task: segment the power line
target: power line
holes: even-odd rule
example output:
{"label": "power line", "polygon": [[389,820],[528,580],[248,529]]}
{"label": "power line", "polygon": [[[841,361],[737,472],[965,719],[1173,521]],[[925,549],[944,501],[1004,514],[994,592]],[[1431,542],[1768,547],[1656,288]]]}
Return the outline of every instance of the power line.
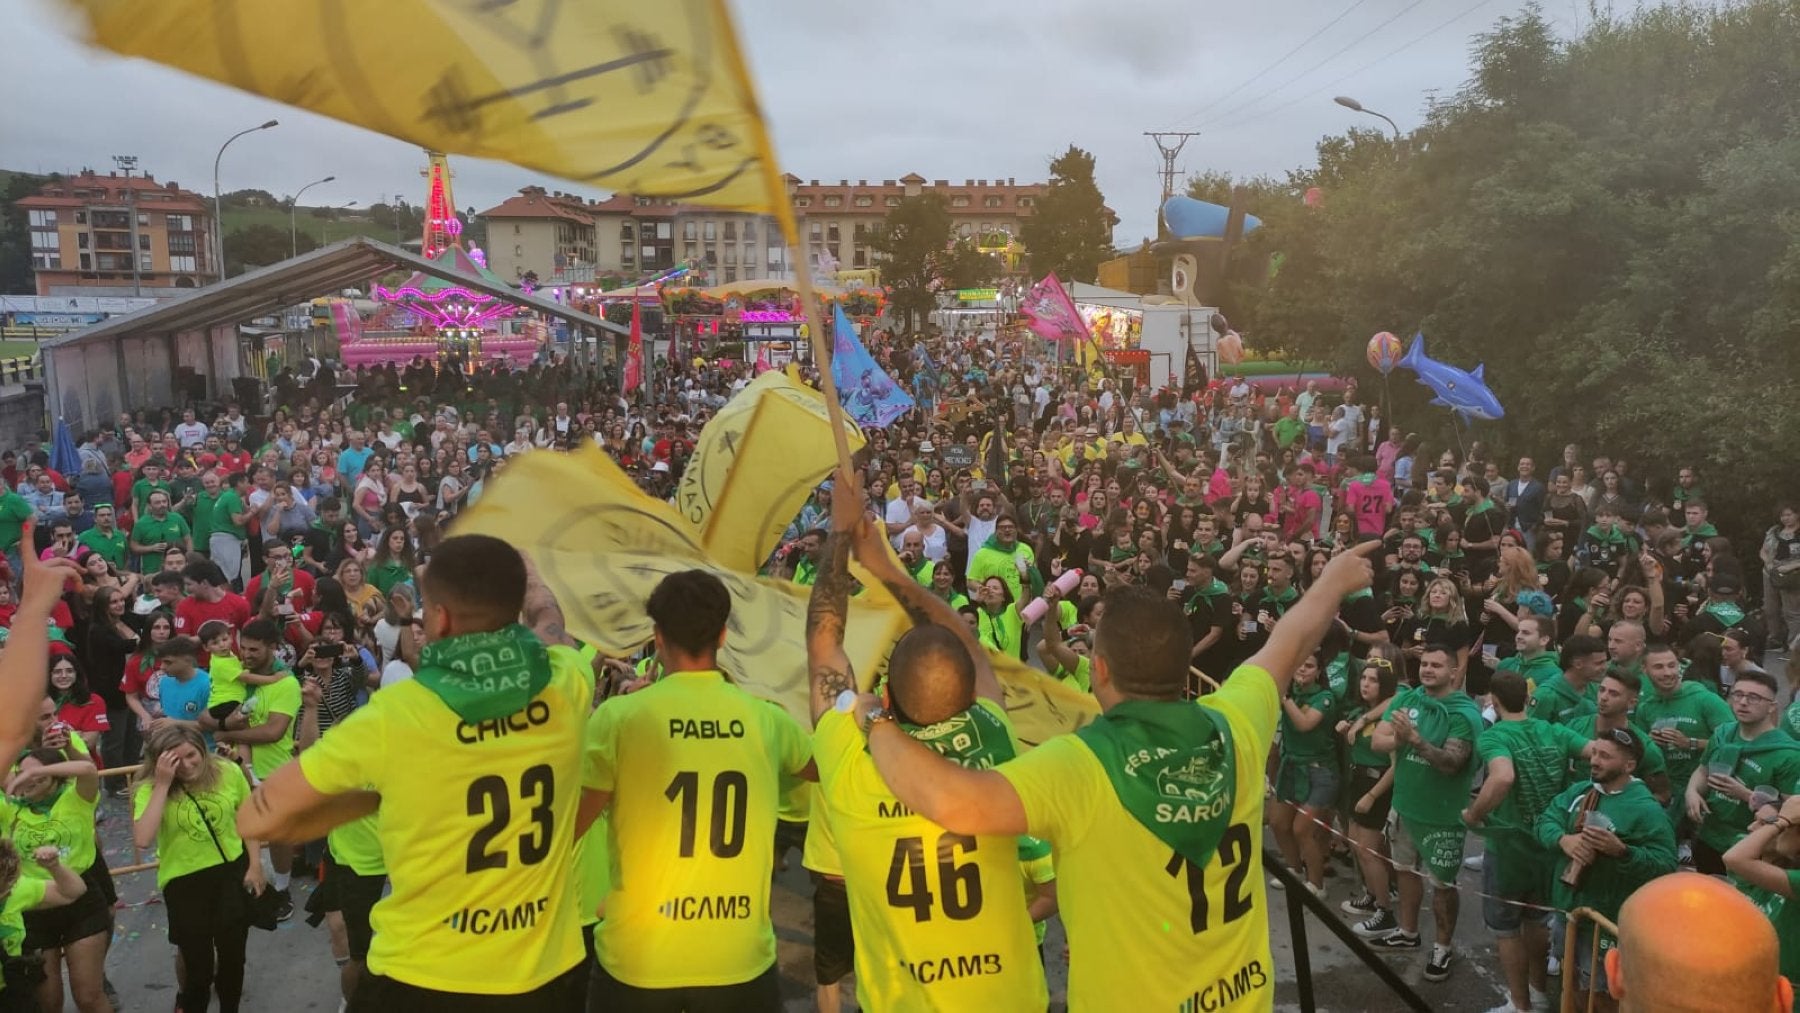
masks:
{"label": "power line", "polygon": [[1198,110],[1179,121],[1183,123],[1192,122],[1278,67],[1363,5],[1368,0],[1355,0],[1346,9],[1276,60],[1222,95],[1216,97]]}
{"label": "power line", "polygon": [[1444,30],[1490,4],[1493,0],[1479,0],[1475,4],[1387,53],[1315,89],[1268,109],[1257,112],[1254,116],[1240,118],[1220,125],[1217,129],[1225,130],[1255,118],[1261,118],[1280,111],[1330,90],[1340,83],[1350,79],[1394,57]]}
{"label": "power line", "polygon": [[1291,78],[1262,95],[1214,117],[1202,124],[1203,128],[1213,123],[1229,119],[1273,96],[1280,91],[1318,70],[1424,3],[1426,0],[1414,0],[1410,4],[1299,74]]}
{"label": "power line", "polygon": [[1162,168],[1160,174],[1162,181],[1162,193],[1160,207],[1168,202],[1174,192],[1175,181],[1178,174],[1176,160],[1188,140],[1195,136],[1199,136],[1198,132],[1169,132],[1145,132],[1145,136],[1150,137],[1158,148],[1162,161]]}

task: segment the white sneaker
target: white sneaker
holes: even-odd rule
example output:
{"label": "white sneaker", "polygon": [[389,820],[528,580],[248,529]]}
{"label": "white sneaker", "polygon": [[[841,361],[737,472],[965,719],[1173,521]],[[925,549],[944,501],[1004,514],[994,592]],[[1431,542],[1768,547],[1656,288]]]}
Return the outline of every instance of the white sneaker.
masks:
{"label": "white sneaker", "polygon": [[1269,887],[1276,890],[1285,890],[1285,886],[1282,880],[1276,876],[1270,876],[1268,883]]}
{"label": "white sneaker", "polygon": [[1314,886],[1309,882],[1306,887],[1314,896],[1321,900],[1326,900],[1326,890],[1321,886]]}
{"label": "white sneaker", "polygon": [[1520,1011],[1510,1000],[1506,1000],[1488,1010],[1487,1013],[1533,1013],[1529,1010]]}
{"label": "white sneaker", "polygon": [[1545,1011],[1555,1011],[1559,1005],[1559,996],[1554,996],[1548,991],[1539,990],[1534,987],[1529,987],[1529,996],[1534,1010]]}
{"label": "white sneaker", "polygon": [[1467,857],[1463,860],[1462,864],[1465,869],[1480,871],[1483,867],[1485,858],[1485,854],[1478,854]]}
{"label": "white sneaker", "polygon": [[1561,962],[1558,956],[1551,954],[1547,960],[1547,975],[1550,977],[1556,977],[1560,976],[1561,970]]}

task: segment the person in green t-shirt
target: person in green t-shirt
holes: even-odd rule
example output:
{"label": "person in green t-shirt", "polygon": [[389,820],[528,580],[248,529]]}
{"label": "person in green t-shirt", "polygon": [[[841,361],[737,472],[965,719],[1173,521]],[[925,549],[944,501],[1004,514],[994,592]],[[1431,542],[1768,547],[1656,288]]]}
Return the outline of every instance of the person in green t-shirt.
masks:
{"label": "person in green t-shirt", "polygon": [[[1559,724],[1566,724],[1579,717],[1593,714],[1596,708],[1597,684],[1607,668],[1609,658],[1605,643],[1596,637],[1579,634],[1569,637],[1562,650],[1560,667],[1549,653],[1532,656],[1551,658],[1547,674],[1537,677],[1530,712],[1531,717]],[[1499,663],[1498,669],[1520,671],[1533,678],[1533,673],[1525,671],[1527,665],[1536,663],[1528,658],[1522,645],[1520,653]],[[1554,632],[1549,620],[1533,618],[1534,624],[1547,633]],[[1525,619],[1521,619],[1520,641],[1524,640]]]}
{"label": "person in green t-shirt", "polygon": [[1800,894],[1800,794],[1784,799],[1776,813],[1765,807],[1759,815],[1758,822],[1747,835],[1724,854],[1723,860],[1733,883],[1771,921],[1779,942],[1779,966],[1781,973],[1791,981],[1800,980],[1800,901],[1795,900]]}
{"label": "person in green t-shirt", "polygon": [[[249,746],[251,770],[260,782],[293,757],[297,718],[303,698],[299,681],[289,670],[276,668],[274,674],[286,676],[270,684],[252,687],[242,705],[223,722],[216,737],[220,743]],[[246,626],[239,638],[242,664],[247,672],[269,671],[274,647],[280,636],[270,621],[258,619]],[[293,851],[292,845],[271,844],[272,888],[286,897]],[[282,905],[283,916],[291,910],[291,899]]]}
{"label": "person in green t-shirt", "polygon": [[149,495],[157,490],[169,495],[171,505],[174,501],[174,494],[165,474],[163,465],[157,458],[153,457],[140,468],[140,478],[133,483],[131,490],[131,499],[134,516],[141,516],[149,510]]}
{"label": "person in green t-shirt", "polygon": [[[1666,758],[1661,748],[1642,727],[1634,723],[1631,717],[1638,705],[1640,680],[1626,672],[1614,670],[1604,675],[1599,688],[1596,713],[1573,719],[1566,726],[1585,739],[1591,740],[1600,734],[1615,728],[1631,728],[1643,737],[1644,756],[1635,774],[1664,805],[1669,803],[1672,793]],[[1578,776],[1573,767],[1571,776]]]}
{"label": "person in green t-shirt", "polygon": [[1546,994],[1546,963],[1550,941],[1546,923],[1521,905],[1542,905],[1548,902],[1550,855],[1539,847],[1535,834],[1536,814],[1569,784],[1569,762],[1583,756],[1590,740],[1563,726],[1526,716],[1529,698],[1525,677],[1517,671],[1499,671],[1489,685],[1500,720],[1480,733],[1475,750],[1487,773],[1479,794],[1461,814],[1464,825],[1480,831],[1486,844],[1483,866],[1483,921],[1497,938],[1500,961],[1515,1009],[1535,1009],[1534,995]]}
{"label": "person in green t-shirt", "polygon": [[141,515],[133,525],[130,538],[130,548],[137,556],[139,572],[154,573],[162,569],[165,554],[170,547],[177,547],[192,551],[191,532],[185,520],[170,511],[169,493],[159,489],[148,494],[148,512]]}
{"label": "person in green t-shirt", "polygon": [[[199,477],[199,488],[190,512],[190,525],[194,544],[198,548],[210,552],[211,540],[217,504],[223,493],[223,484],[217,472],[210,470]],[[228,572],[228,578],[234,575]]]}
{"label": "person in green t-shirt", "polygon": [[[1655,644],[1645,649],[1643,659],[1645,677],[1651,689],[1642,695],[1635,713],[1635,724],[1648,730],[1648,736],[1663,750],[1673,790],[1684,791],[1715,729],[1734,720],[1732,711],[1723,700],[1701,683],[1683,681],[1680,657],[1667,644]],[[1677,815],[1684,804],[1677,804]]]}
{"label": "person in green t-shirt", "polygon": [[1356,688],[1356,701],[1345,720],[1336,723],[1335,730],[1348,744],[1348,786],[1344,798],[1348,806],[1348,830],[1365,886],[1362,894],[1339,905],[1347,913],[1366,917],[1353,928],[1361,935],[1385,935],[1397,927],[1389,900],[1390,869],[1385,829],[1390,810],[1393,775],[1392,758],[1373,749],[1373,733],[1398,690],[1398,651],[1390,646],[1380,648],[1362,663]]}
{"label": "person in green t-shirt", "polygon": [[1417,949],[1420,944],[1418,929],[1425,875],[1431,875],[1436,941],[1424,972],[1426,980],[1439,981],[1447,978],[1452,958],[1452,942],[1459,906],[1456,878],[1461,866],[1465,834],[1460,815],[1474,777],[1473,748],[1483,723],[1475,702],[1455,686],[1456,655],[1444,644],[1427,644],[1419,657],[1420,686],[1398,693],[1375,733],[1374,748],[1395,755],[1392,854],[1399,869],[1399,926],[1392,933],[1369,940],[1378,949]]}
{"label": "person in green t-shirt", "polygon": [[1330,690],[1323,682],[1324,663],[1317,651],[1303,660],[1296,670],[1289,691],[1281,700],[1280,733],[1280,756],[1275,778],[1275,796],[1267,806],[1267,819],[1284,860],[1291,868],[1299,865],[1311,891],[1323,897],[1326,860],[1326,826],[1330,825],[1341,781],[1334,730],[1330,719],[1337,705]]}
{"label": "person in green t-shirt", "polygon": [[1778,726],[1779,684],[1774,677],[1757,669],[1741,672],[1729,695],[1729,705],[1736,720],[1715,730],[1686,786],[1686,809],[1696,826],[1693,850],[1696,871],[1713,875],[1724,875],[1723,853],[1743,837],[1754,812],[1758,791],[1784,796],[1800,792],[1800,744]]}
{"label": "person in green t-shirt", "polygon": [[247,478],[241,473],[234,473],[225,480],[210,512],[208,548],[209,554],[236,588],[241,587],[248,579],[245,572],[246,556],[247,524],[251,514],[244,501]]}
{"label": "person in green t-shirt", "polygon": [[4,553],[14,575],[22,573],[22,567],[19,547],[23,525],[34,518],[35,512],[31,504],[10,487],[0,491],[0,550]]}
{"label": "person in green t-shirt", "polygon": [[127,534],[117,527],[115,509],[112,504],[104,503],[94,507],[94,526],[77,536],[77,546],[99,555],[116,569],[123,571],[127,568],[127,560],[129,540]]}

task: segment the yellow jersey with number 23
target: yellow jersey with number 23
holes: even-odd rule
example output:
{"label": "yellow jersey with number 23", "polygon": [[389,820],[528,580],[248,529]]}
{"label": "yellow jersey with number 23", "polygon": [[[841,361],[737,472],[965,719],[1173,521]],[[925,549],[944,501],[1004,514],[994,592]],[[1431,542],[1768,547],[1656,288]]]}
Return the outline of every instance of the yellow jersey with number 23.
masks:
{"label": "yellow jersey with number 23", "polygon": [[589,718],[583,772],[584,787],[613,793],[608,818],[612,886],[594,939],[598,958],[610,976],[639,989],[663,989],[729,985],[754,980],[774,963],[776,950],[769,905],[774,839],[781,778],[805,769],[810,756],[804,733],[791,716],[731,684],[717,670],[668,673],[651,687],[604,701]]}
{"label": "yellow jersey with number 23", "polygon": [[499,995],[528,993],[577,966],[584,957],[574,873],[574,822],[580,795],[581,736],[593,693],[591,670],[571,647],[550,646],[551,681],[524,709],[502,718],[469,725],[425,686],[409,680],[382,689],[298,757],[303,774],[313,787],[327,795],[371,788],[382,795],[376,832],[393,889],[373,909],[369,970],[409,985],[447,992]]}
{"label": "yellow jersey with number 23", "polygon": [[[853,927],[858,1004],[871,1010],[922,1010],[1041,1011],[1049,1004],[1044,976],[1021,883],[1018,837],[956,835],[905,808],[885,785],[867,751],[867,738],[848,714],[833,709],[820,716],[813,738],[821,789],[842,860]],[[998,706],[982,700],[976,704],[1000,714]]]}
{"label": "yellow jersey with number 23", "polygon": [[1014,786],[1026,812],[1030,834],[1049,841],[1054,849],[1059,908],[1067,929],[1071,958],[1067,1006],[1072,1013],[1117,1009],[1122,1001],[1146,1013],[1213,1013],[1273,1010],[1274,979],[1261,874],[1264,767],[1280,707],[1272,678],[1262,669],[1241,665],[1220,690],[1197,703],[1223,714],[1230,723],[1237,768],[1231,817],[1211,862],[1199,870],[1146,829],[1122,806],[1104,768],[1089,747],[1074,734],[1058,736],[996,769]]}

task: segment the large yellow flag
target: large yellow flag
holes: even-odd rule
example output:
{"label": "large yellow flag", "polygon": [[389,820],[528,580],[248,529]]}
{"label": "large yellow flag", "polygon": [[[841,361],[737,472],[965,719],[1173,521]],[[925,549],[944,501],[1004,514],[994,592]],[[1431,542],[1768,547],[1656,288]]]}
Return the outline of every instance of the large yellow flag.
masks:
{"label": "large yellow flag", "polygon": [[153,0],[65,0],[84,17],[93,42],[123,54],[145,58],[439,151],[497,159],[614,191],[755,211],[774,211],[784,192],[723,0],[619,0],[480,2],[473,0]]}
{"label": "large yellow flag", "polygon": [[[782,371],[770,371],[757,378],[723,407],[703,429],[674,498],[678,513],[697,529],[706,552],[717,564],[743,572],[755,572],[768,558],[811,492],[836,464],[827,405],[821,394]],[[865,443],[861,432],[846,417],[844,424],[852,453]]]}
{"label": "large yellow flag", "polygon": [[[697,533],[668,504],[645,495],[602,451],[592,447],[570,454],[530,453],[507,467],[478,502],[456,519],[453,534],[482,533],[498,537],[529,553],[550,590],[556,594],[570,632],[610,654],[627,655],[651,639],[651,624],[643,608],[654,586],[668,573],[697,568],[716,574],[733,594],[733,607],[721,664],[742,687],[759,696],[779,703],[804,724],[810,724],[805,618],[808,590],[786,581],[756,577],[722,566],[708,554]],[[1018,662],[995,657],[1008,711],[1022,743],[1033,744],[1086,723],[1099,711],[1094,699]],[[874,584],[850,601],[844,646],[861,687],[872,686],[884,669],[891,646],[911,623],[884,588]]]}

